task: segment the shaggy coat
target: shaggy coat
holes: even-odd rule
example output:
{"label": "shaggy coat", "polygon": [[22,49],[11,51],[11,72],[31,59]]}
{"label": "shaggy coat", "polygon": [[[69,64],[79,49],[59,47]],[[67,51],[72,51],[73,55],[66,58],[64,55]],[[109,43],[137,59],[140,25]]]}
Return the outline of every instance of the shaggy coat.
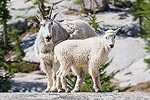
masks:
{"label": "shaggy coat", "polygon": [[[37,58],[39,58],[40,63],[40,67],[43,72],[45,72],[48,79],[46,92],[53,91],[55,91],[56,87],[55,86],[56,82],[55,84],[56,71],[57,71],[59,67],[59,63],[53,63],[54,57],[54,49],[55,45],[59,44],[60,43],[65,40],[70,39],[85,39],[85,38],[97,36],[97,35],[93,29],[91,28],[89,24],[84,21],[80,20],[70,21],[66,21],[62,23],[61,23],[54,21],[53,22],[52,26],[47,18],[46,20],[41,20],[41,26],[37,37],[34,44],[34,50]],[[45,38],[48,37],[50,38]]]}
{"label": "shaggy coat", "polygon": [[67,93],[69,90],[67,87],[66,80],[65,82],[65,77],[71,69],[75,74],[77,77],[77,81],[74,90],[71,92],[75,92],[80,91],[81,86],[83,81],[83,77],[86,71],[87,72],[91,75],[94,85],[93,83],[93,88],[95,91],[96,92],[100,91],[100,86],[99,73],[99,69],[101,65],[105,63],[106,60],[111,49],[112,48],[113,48],[115,41],[115,35],[118,30],[114,31],[113,30],[110,30],[106,31],[104,36],[103,38],[97,37],[92,37],[87,39],[81,40],[67,40],[57,45],[54,50],[55,58],[56,61],[59,61],[60,65],[60,67],[57,73],[57,88],[59,93],[61,90],[60,86],[60,82],[62,83],[62,87]]}

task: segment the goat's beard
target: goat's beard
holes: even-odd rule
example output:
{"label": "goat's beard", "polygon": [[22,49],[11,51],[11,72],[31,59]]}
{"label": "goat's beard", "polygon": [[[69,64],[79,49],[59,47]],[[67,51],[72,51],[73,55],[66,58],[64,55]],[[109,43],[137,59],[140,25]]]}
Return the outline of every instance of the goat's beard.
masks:
{"label": "goat's beard", "polygon": [[50,42],[51,39],[45,39],[46,42]]}
{"label": "goat's beard", "polygon": [[52,44],[52,39],[44,39],[46,45]]}

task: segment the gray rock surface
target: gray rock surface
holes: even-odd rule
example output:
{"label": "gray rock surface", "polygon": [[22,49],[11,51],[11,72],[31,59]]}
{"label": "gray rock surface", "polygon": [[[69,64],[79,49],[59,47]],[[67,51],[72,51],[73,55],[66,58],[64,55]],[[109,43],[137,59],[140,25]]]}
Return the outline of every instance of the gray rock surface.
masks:
{"label": "gray rock surface", "polygon": [[131,92],[113,93],[84,93],[80,92],[82,93],[1,93],[0,96],[0,100],[150,100],[150,93],[145,93],[141,92],[135,93]]}
{"label": "gray rock surface", "polygon": [[[145,51],[144,46],[145,48],[145,43],[142,39],[136,38],[135,38],[139,32],[138,26],[139,28],[138,19],[137,21],[133,21],[134,16],[126,11],[109,11],[107,12],[101,12],[96,14],[97,20],[97,22],[101,22],[98,24],[100,25],[99,30],[106,30],[112,28],[116,29],[116,27],[122,27],[118,35],[119,36],[124,37],[126,38],[117,39],[116,42],[115,47],[112,51],[111,56],[110,58],[114,57],[113,61],[107,70],[108,74],[113,71],[120,70],[120,71],[115,77],[120,86],[136,85],[137,84],[141,82],[150,81],[150,72],[144,70],[147,68],[145,62],[144,64],[143,59],[149,57],[150,55],[148,55]],[[12,18],[8,23],[11,27],[15,26],[15,28],[22,30],[27,29],[25,28],[29,25],[25,19],[30,16],[34,16],[37,12],[38,8],[36,6],[33,10],[26,9],[34,4],[33,3],[32,1],[25,3],[25,0],[11,0],[11,3],[9,7]],[[59,12],[58,17],[57,15],[56,20],[61,20],[59,21],[65,20],[69,20],[82,19],[88,21],[89,21],[89,17],[83,17],[82,15],[78,14],[65,14],[65,13],[70,7],[79,9],[79,5],[72,5],[73,0],[63,0],[61,3],[57,4],[55,8],[54,13]],[[34,51],[33,50],[33,46],[32,46],[36,37],[36,33],[32,35],[28,34],[22,39],[22,47],[26,55],[24,58],[24,60],[32,62],[40,62],[35,57]],[[17,75],[14,79],[13,77],[14,85],[13,83],[14,88],[20,87],[20,89],[23,83],[25,88],[27,85],[27,91],[29,89],[36,91],[35,87],[37,87],[34,82],[36,82],[32,76],[35,76],[32,74],[27,74],[29,75],[24,75],[24,78],[18,78]],[[43,87],[42,89],[38,89],[38,91],[41,91],[44,87],[43,82],[45,85],[46,81],[46,78],[45,81],[39,83],[39,87]],[[47,0],[51,3],[49,5],[53,2],[60,1],[58,0]],[[0,33],[4,32],[2,31],[2,27],[0,27]],[[18,17],[23,15],[23,18]],[[33,81],[29,81],[27,80],[32,80],[33,78]],[[16,83],[18,85],[15,87]],[[21,79],[25,79],[25,81],[23,80]],[[32,84],[32,86],[30,85],[28,84]],[[88,1],[90,0],[85,0]]]}
{"label": "gray rock surface", "polygon": [[[147,66],[145,62],[144,64],[144,58],[149,58],[150,55],[147,53],[146,52],[144,48],[146,46],[144,40],[140,39],[142,38],[126,37],[128,38],[117,37],[116,40],[115,46],[112,50],[109,56],[109,59],[113,58],[113,60],[109,67],[106,70],[108,74],[109,74],[114,71],[120,70],[120,72],[119,73],[115,75],[115,80],[114,82],[119,84],[119,86],[124,87],[129,86],[129,85],[133,86],[139,83],[143,82],[150,81],[150,70],[147,70],[146,72]],[[28,36],[27,40],[30,40],[30,42],[23,43],[27,45],[28,43],[30,46],[26,48],[25,48],[24,52],[25,50],[26,55],[24,58],[24,60],[32,62],[38,62],[38,58],[37,60],[35,57],[33,46],[31,46],[31,45],[33,43],[32,37],[33,36],[29,37]]]}
{"label": "gray rock surface", "polygon": [[13,79],[12,77],[11,88],[9,91],[10,92],[41,92],[45,90],[46,88],[46,86],[47,80],[45,75],[39,75],[38,72],[40,71],[33,71],[35,72],[27,73],[15,73],[15,77]]}
{"label": "gray rock surface", "polygon": [[125,87],[130,85],[132,86],[142,82],[150,81],[150,70],[146,70],[147,68],[146,62],[145,64],[144,62],[144,58],[149,58],[150,56],[145,50],[144,47],[146,46],[144,41],[142,39],[138,38],[135,38],[130,37],[122,39],[117,39],[115,45],[110,54],[110,58],[114,57],[113,58],[113,60],[109,67],[106,69],[108,74],[113,71],[121,70],[120,71],[120,72],[115,75],[116,83],[120,83],[118,84],[122,87]]}

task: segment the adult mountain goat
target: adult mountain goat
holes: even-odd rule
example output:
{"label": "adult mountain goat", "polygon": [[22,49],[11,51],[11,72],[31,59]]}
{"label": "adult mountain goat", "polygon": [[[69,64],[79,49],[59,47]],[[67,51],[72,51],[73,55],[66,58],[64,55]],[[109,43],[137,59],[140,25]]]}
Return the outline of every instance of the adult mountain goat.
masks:
{"label": "adult mountain goat", "polygon": [[[77,80],[75,86],[75,88],[71,91],[74,92],[80,91],[81,86],[83,82],[84,75],[87,71],[91,76],[93,81],[93,88],[95,91],[96,92],[100,91],[100,87],[99,70],[100,66],[105,62],[110,51],[114,46],[115,40],[115,36],[119,29],[115,30],[107,30],[104,35],[103,38],[99,37],[92,37],[87,39],[81,40],[67,40],[62,42],[56,46],[55,46],[54,50],[55,60],[60,62],[60,67],[57,73],[57,80],[56,85],[58,92],[62,91],[62,89],[63,88],[67,93],[69,90],[66,83],[65,77],[71,69],[75,74],[77,76]],[[60,87],[61,83],[62,84],[62,88]]]}
{"label": "adult mountain goat", "polygon": [[55,18],[57,14],[55,14],[51,19],[51,15],[53,7],[52,6],[49,15],[42,15],[41,17],[37,17],[39,20],[41,25],[40,28],[39,32],[35,41],[34,48],[35,53],[38,58],[39,58],[40,62],[40,66],[41,70],[45,72],[48,79],[46,92],[49,92],[50,90],[55,91],[56,87],[55,88],[56,80],[56,72],[59,67],[59,64],[56,63],[56,64],[53,63],[54,55],[54,49],[55,45],[56,45],[65,40],[70,39],[84,39],[89,37],[93,37],[97,35],[96,34],[94,30],[84,21],[80,20],[71,21],[67,21],[62,23],[60,23],[56,21],[54,21],[54,17]]}

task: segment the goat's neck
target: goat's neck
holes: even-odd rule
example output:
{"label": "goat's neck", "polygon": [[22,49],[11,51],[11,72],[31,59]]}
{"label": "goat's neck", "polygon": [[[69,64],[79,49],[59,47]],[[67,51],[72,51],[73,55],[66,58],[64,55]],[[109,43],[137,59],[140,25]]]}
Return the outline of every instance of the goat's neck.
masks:
{"label": "goat's neck", "polygon": [[54,47],[54,45],[52,41],[48,42],[47,43],[46,41],[45,46],[50,47]]}
{"label": "goat's neck", "polygon": [[111,48],[108,47],[104,41],[103,40],[102,46],[103,44],[103,50],[107,53],[109,53],[111,49]]}

